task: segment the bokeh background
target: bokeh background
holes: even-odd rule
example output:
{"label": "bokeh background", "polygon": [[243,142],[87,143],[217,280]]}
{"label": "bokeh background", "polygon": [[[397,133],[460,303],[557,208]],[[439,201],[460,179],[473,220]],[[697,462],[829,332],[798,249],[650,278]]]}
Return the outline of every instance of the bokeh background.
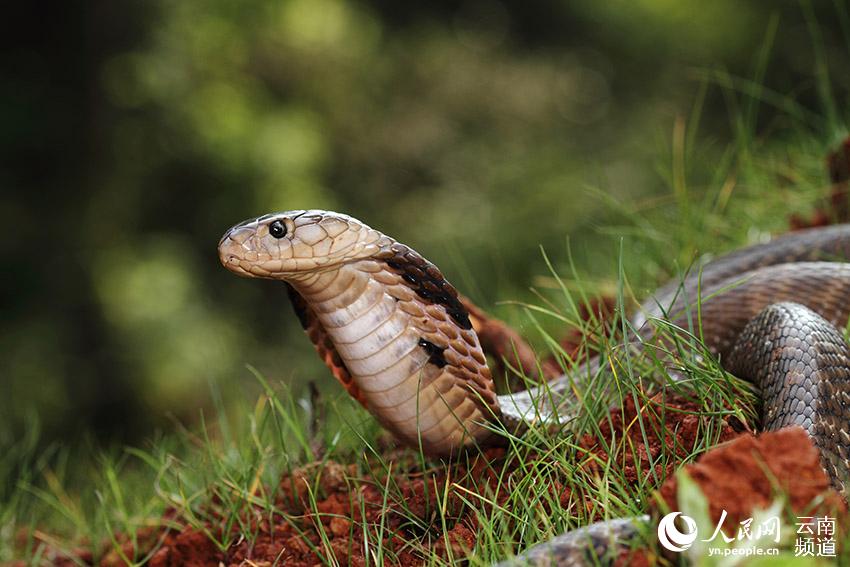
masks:
{"label": "bokeh background", "polygon": [[[850,93],[850,29],[846,2],[702,0],[440,1],[414,4],[377,0],[96,0],[43,6],[25,3],[5,22],[0,59],[0,154],[2,285],[0,433],[8,440],[37,425],[45,442],[92,436],[104,442],[132,443],[177,420],[191,424],[216,392],[247,397],[257,385],[246,363],[273,379],[302,387],[307,380],[327,380],[327,374],[302,335],[280,284],[236,279],[219,266],[215,246],[224,229],[245,218],[280,209],[325,208],[347,212],[407,243],[438,264],[463,291],[510,321],[516,312],[498,301],[532,299],[529,288],[546,269],[539,247],[545,247],[559,267],[567,265],[567,237],[579,271],[599,280],[616,277],[618,241],[607,227],[617,222],[618,208],[650,207],[671,192],[671,147],[679,124],[700,117],[698,155],[689,166],[708,178],[740,124],[730,118],[742,92],[768,100],[745,126],[774,143],[790,131],[789,107],[798,123],[847,107],[846,94],[824,108],[823,86]],[[649,266],[634,276],[647,288],[661,277]],[[824,149],[842,133],[825,132]]]}

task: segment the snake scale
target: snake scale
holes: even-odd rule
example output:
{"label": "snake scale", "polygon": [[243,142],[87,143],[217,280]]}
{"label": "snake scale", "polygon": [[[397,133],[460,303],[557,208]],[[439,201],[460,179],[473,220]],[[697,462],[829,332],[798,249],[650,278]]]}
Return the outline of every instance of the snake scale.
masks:
{"label": "snake scale", "polygon": [[[219,260],[229,270],[241,276],[285,281],[296,313],[321,358],[346,390],[402,441],[434,456],[451,456],[471,445],[492,443],[495,435],[487,423],[495,420],[516,427],[528,421],[527,415],[546,416],[570,396],[570,375],[547,383],[548,395],[540,397],[535,390],[497,396],[483,349],[457,292],[438,269],[413,250],[348,215],[319,210],[300,210],[269,214],[237,224],[226,232],[218,244]],[[728,371],[754,383],[761,390],[764,430],[796,424],[805,428],[820,451],[822,465],[839,491],[846,496],[850,483],[850,352],[842,333],[850,312],[850,224],[797,232],[729,254],[705,265],[700,272],[658,290],[632,320],[640,335],[648,332],[647,318],[662,317],[687,328],[686,307],[699,301],[702,338]],[[585,564],[626,544],[636,533],[640,519],[604,522],[573,531],[526,551],[511,564]]]}

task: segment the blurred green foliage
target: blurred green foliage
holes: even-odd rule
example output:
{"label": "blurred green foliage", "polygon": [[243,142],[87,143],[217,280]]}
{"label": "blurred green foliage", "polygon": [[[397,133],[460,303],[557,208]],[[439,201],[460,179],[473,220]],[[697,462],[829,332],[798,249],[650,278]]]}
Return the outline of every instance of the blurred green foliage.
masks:
{"label": "blurred green foliage", "polygon": [[[760,133],[759,143],[776,143],[801,124],[823,133],[823,151],[842,134],[831,115],[848,106],[850,29],[846,3],[635,0],[550,2],[444,1],[412,6],[380,0],[202,0],[65,2],[46,15],[35,9],[11,23],[0,65],[0,183],[3,187],[3,289],[1,430],[14,437],[38,415],[47,439],[69,439],[88,431],[110,440],[131,441],[165,423],[169,415],[192,421],[209,401],[209,381],[238,396],[240,382],[253,384],[246,362],[275,381],[329,380],[298,327],[279,284],[236,279],[219,267],[215,248],[221,232],[239,220],[274,210],[325,207],[349,213],[413,246],[443,268],[461,289],[488,308],[498,300],[529,298],[534,277],[545,272],[539,245],[563,265],[568,234],[579,269],[601,280],[617,276],[617,237],[597,229],[616,220],[618,206],[633,210],[677,190],[674,159],[677,123],[700,116],[698,154],[688,154],[688,176],[708,181],[742,115],[751,122],[743,130]],[[650,264],[633,274],[646,289],[664,274]],[[767,103],[740,113],[740,92]],[[511,307],[496,307],[499,316],[514,318]],[[830,100],[824,90],[845,94]]]}

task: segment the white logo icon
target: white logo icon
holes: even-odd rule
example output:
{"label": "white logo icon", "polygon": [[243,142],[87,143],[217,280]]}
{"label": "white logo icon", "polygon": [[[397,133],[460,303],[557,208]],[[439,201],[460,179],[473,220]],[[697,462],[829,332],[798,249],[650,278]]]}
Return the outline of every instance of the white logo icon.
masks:
{"label": "white logo icon", "polygon": [[[696,539],[697,535],[697,529],[696,522],[689,516],[683,515],[679,512],[673,512],[664,516],[659,523],[657,532],[659,541],[665,549],[675,552],[682,552],[688,549]],[[675,519],[680,516],[685,525],[686,532],[684,533],[678,530],[674,523]]]}

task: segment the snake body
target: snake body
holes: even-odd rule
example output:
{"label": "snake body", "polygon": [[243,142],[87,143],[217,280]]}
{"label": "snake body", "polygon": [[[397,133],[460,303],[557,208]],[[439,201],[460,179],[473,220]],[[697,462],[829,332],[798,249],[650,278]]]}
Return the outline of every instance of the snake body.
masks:
{"label": "snake body", "polygon": [[[454,455],[468,445],[490,443],[495,436],[488,422],[499,421],[516,428],[541,415],[544,419],[570,397],[570,375],[548,382],[545,397],[534,389],[497,397],[482,347],[456,291],[439,269],[408,247],[349,216],[328,211],[302,210],[266,215],[240,223],[226,232],[218,247],[221,264],[238,275],[281,280],[287,284],[295,310],[318,353],[345,389],[401,440],[432,455]],[[704,266],[701,272],[658,290],[632,320],[640,335],[648,332],[647,317],[662,317],[685,328],[693,314],[687,307],[699,304],[699,323],[705,343],[729,371],[755,383],[762,392],[765,428],[772,429],[791,424],[802,425],[813,438],[835,487],[844,493],[850,484],[850,354],[841,332],[850,317],[850,265],[842,262],[850,256],[850,224],[795,233],[730,254]],[[546,552],[566,562],[581,557],[580,533],[571,533],[543,548],[531,551],[526,560]],[[585,529],[589,539],[612,531],[610,524]]]}

